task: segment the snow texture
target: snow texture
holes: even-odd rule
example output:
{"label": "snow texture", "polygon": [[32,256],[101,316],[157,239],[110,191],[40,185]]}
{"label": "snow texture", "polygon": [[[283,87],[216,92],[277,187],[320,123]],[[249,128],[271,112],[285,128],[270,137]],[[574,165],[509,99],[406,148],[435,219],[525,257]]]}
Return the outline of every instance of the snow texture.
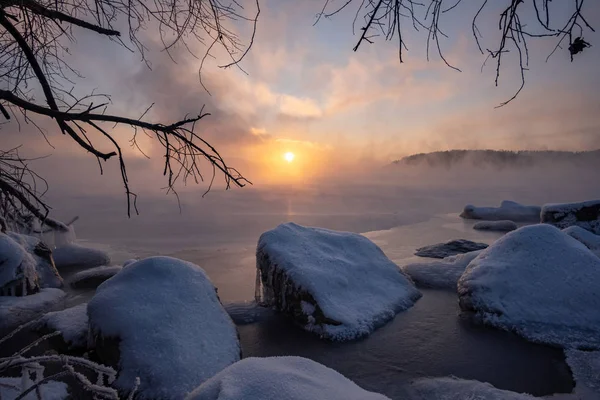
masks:
{"label": "snow texture", "polygon": [[460,216],[466,219],[477,219],[494,221],[505,220],[516,222],[540,222],[541,207],[537,206],[527,206],[511,201],[504,200],[499,207],[478,207],[471,205],[466,205]]}
{"label": "snow texture", "polygon": [[470,252],[484,249],[488,247],[488,244],[475,242],[463,239],[458,239],[456,240],[452,240],[444,243],[440,243],[423,247],[416,250],[415,255],[422,257],[435,258],[441,259],[446,257]]}
{"label": "snow texture", "polygon": [[[307,330],[333,340],[351,340],[368,334],[394,317],[396,313],[411,307],[421,295],[407,276],[372,242],[362,235],[319,228],[305,227],[292,223],[286,223],[262,234],[257,245],[257,266],[262,286],[259,301],[291,314]],[[310,303],[313,307],[302,305],[301,301]],[[314,314],[305,314],[314,308]]]}
{"label": "snow texture", "polygon": [[87,248],[74,243],[64,245],[55,249],[53,254],[56,267],[60,270],[62,268],[77,267],[81,269],[91,268],[110,264],[110,258],[108,254],[101,250],[91,248]]}
{"label": "snow texture", "polygon": [[31,292],[39,290],[38,274],[35,267],[36,262],[32,255],[27,252],[22,246],[9,236],[0,232],[0,297],[5,296],[24,296]]}
{"label": "snow texture", "polygon": [[80,271],[73,275],[69,281],[70,285],[75,288],[90,287],[94,288],[103,282],[111,278],[122,270],[122,266],[101,266]]}
{"label": "snow texture", "polygon": [[123,268],[140,260],[136,259],[129,259],[125,261],[122,266]]}
{"label": "snow texture", "polygon": [[441,288],[456,289],[457,283],[468,264],[476,257],[480,254],[482,250],[479,250],[471,252],[447,257],[446,258],[429,262],[408,264],[400,268],[408,275],[409,275],[418,287]]}
{"label": "snow texture", "polygon": [[200,386],[187,396],[185,400],[338,400],[389,400],[386,396],[366,391],[344,376],[332,369],[311,360],[299,357],[272,357],[268,358],[247,358],[228,367]]}
{"label": "snow texture", "polygon": [[[42,400],[65,400],[68,396],[67,384],[63,382],[53,381],[49,381],[39,386]],[[11,377],[0,377],[0,399],[5,400],[15,400],[21,393],[21,378]],[[35,389],[27,395],[23,400],[38,400]]]}
{"label": "snow texture", "polygon": [[600,260],[581,243],[551,225],[540,224],[520,228],[499,239],[470,263],[457,284],[461,308],[475,311],[484,322],[502,329],[514,331],[532,341],[567,347],[600,347]]}
{"label": "snow texture", "polygon": [[600,200],[595,200],[578,203],[547,204],[543,206],[541,216],[541,222],[551,224],[561,229],[571,226],[579,226],[596,234],[600,234]]}
{"label": "snow texture", "polygon": [[501,220],[499,221],[484,221],[478,222],[473,225],[473,229],[478,230],[490,231],[507,232],[515,230],[519,227],[517,225],[515,222],[507,220]]}
{"label": "snow texture", "polygon": [[[136,377],[142,380],[135,399],[180,399],[200,384],[240,358],[240,348],[236,328],[220,303],[214,286],[201,268],[191,263],[169,257],[150,257],[129,265],[116,275],[99,286],[87,309],[91,328],[97,345],[110,338],[118,340],[119,346],[119,374],[115,384],[118,389],[126,392],[132,390]],[[100,358],[102,349],[97,347]]]}
{"label": "snow texture", "polygon": [[444,400],[532,400],[537,398],[528,394],[524,394],[498,389],[488,383],[472,380],[465,380],[453,377],[443,377],[439,378],[424,378],[414,381],[411,386],[414,390],[416,399],[429,400],[435,399]]}
{"label": "snow texture", "polygon": [[57,330],[61,332],[61,335],[69,347],[76,348],[86,347],[87,343],[88,329],[87,302],[74,307],[68,308],[64,310],[47,313],[40,320],[40,325],[45,325],[52,331]]}
{"label": "snow texture", "polygon": [[600,257],[600,235],[597,235],[579,226],[572,226],[562,230],[563,232],[574,238],[582,243],[587,247],[594,253]]}
{"label": "snow texture", "polygon": [[39,284],[41,288],[59,288],[63,287],[63,281],[54,264],[51,250],[39,239],[35,237],[13,232],[9,232],[8,235],[19,244],[32,256],[35,261],[35,268],[38,274]]}
{"label": "snow texture", "polygon": [[600,351],[585,351],[570,349],[565,351],[566,361],[572,372],[576,384],[575,389],[575,393],[584,393],[595,394],[596,398],[600,398]]}
{"label": "snow texture", "polygon": [[4,329],[9,327],[13,327],[33,319],[46,310],[52,307],[66,296],[66,293],[59,289],[53,288],[42,289],[37,293],[28,296],[18,297],[0,296],[0,329]]}

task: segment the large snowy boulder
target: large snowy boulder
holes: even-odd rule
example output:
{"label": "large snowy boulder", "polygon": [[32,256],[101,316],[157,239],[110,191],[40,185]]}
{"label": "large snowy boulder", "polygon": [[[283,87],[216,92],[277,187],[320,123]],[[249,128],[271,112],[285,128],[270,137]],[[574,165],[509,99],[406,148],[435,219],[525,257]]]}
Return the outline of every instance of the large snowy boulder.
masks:
{"label": "large snowy boulder", "polygon": [[540,224],[521,228],[499,239],[470,263],[458,283],[458,292],[463,310],[473,310],[485,323],[504,329],[513,331],[533,341],[569,347],[600,347],[600,260],[581,243],[551,225]]}
{"label": "large snowy boulder", "polygon": [[533,400],[538,398],[527,394],[498,389],[488,383],[472,380],[466,380],[453,377],[441,377],[439,378],[423,378],[415,380],[411,386],[415,393],[414,400],[430,400],[434,399],[453,400]]}
{"label": "large snowy boulder", "polygon": [[0,296],[24,296],[38,292],[40,288],[39,276],[36,270],[36,260],[23,247],[7,234],[0,233]]}
{"label": "large snowy boulder", "polygon": [[600,200],[576,203],[554,204],[547,204],[543,206],[541,216],[541,222],[551,224],[559,228],[563,229],[574,225],[579,226],[596,234],[600,234]]}
{"label": "large snowy boulder", "polygon": [[456,240],[452,240],[444,243],[440,243],[419,248],[416,250],[415,255],[422,257],[434,258],[438,258],[440,259],[451,256],[484,249],[488,247],[488,244],[475,242],[464,239],[458,239]]}
{"label": "large snowy boulder", "polygon": [[482,250],[478,250],[467,253],[446,257],[441,260],[437,260],[429,262],[409,264],[401,267],[402,271],[409,275],[418,287],[456,289],[457,282],[470,262],[480,254]]}
{"label": "large snowy boulder", "polygon": [[85,350],[87,347],[88,327],[87,302],[79,305],[59,311],[50,312],[42,316],[36,324],[35,329],[45,334],[56,331],[60,331],[60,337],[53,341],[52,347],[62,352],[76,350]]}
{"label": "large snowy boulder", "polygon": [[129,265],[116,275],[99,286],[87,309],[90,327],[98,356],[103,363],[116,367],[119,371],[115,385],[123,394],[132,390],[137,376],[142,380],[135,399],[182,399],[185,395],[224,368],[240,359],[240,346],[235,326],[221,305],[215,288],[201,268],[191,263],[169,257],[150,257]]}
{"label": "large snowy boulder", "polygon": [[482,221],[478,222],[473,225],[473,229],[477,230],[488,231],[507,232],[515,230],[519,227],[517,225],[515,222],[507,220],[500,220],[498,221]]}
{"label": "large snowy boulder", "polygon": [[59,270],[63,268],[71,268],[75,267],[79,269],[84,269],[108,265],[111,263],[109,255],[102,250],[84,247],[75,243],[71,243],[56,248],[53,253],[55,265]]}
{"label": "large snowy boulder", "polygon": [[101,266],[80,271],[73,275],[69,281],[70,286],[77,289],[84,288],[95,288],[103,282],[111,278],[122,270],[122,266]]}
{"label": "large snowy boulder", "polygon": [[290,316],[307,330],[333,340],[349,340],[366,335],[394,317],[396,313],[411,307],[421,295],[407,276],[370,240],[358,234],[302,226],[292,223],[286,223],[262,234],[257,245],[257,300]]}
{"label": "large snowy boulder", "polygon": [[600,235],[597,235],[585,229],[578,226],[573,226],[563,229],[563,232],[574,238],[582,243],[587,247],[594,253],[600,257]]}
{"label": "large snowy boulder", "polygon": [[25,249],[32,256],[35,261],[35,268],[38,274],[39,284],[41,288],[59,288],[63,287],[63,280],[56,268],[54,262],[52,252],[48,246],[38,238],[13,232],[9,232],[8,235]]}
{"label": "large snowy boulder", "polygon": [[247,358],[228,367],[203,384],[187,396],[185,400],[319,400],[389,400],[386,396],[364,390],[350,380],[334,370],[309,359],[298,357],[272,357],[268,358]]}
{"label": "large snowy boulder", "polygon": [[0,330],[6,330],[35,319],[43,313],[58,306],[67,294],[63,291],[56,288],[41,289],[38,293],[18,297],[8,296],[0,296]]}
{"label": "large snowy boulder", "polygon": [[503,201],[499,207],[478,207],[471,205],[465,206],[463,212],[459,215],[463,218],[468,219],[476,219],[497,221],[500,220],[507,220],[515,222],[539,222],[540,220],[541,207],[537,206],[527,206],[511,201]]}

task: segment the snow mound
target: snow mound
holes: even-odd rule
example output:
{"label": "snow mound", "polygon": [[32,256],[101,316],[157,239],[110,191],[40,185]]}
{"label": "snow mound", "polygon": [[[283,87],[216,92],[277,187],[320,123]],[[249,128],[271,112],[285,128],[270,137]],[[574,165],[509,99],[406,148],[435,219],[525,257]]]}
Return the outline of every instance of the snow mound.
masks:
{"label": "snow mound", "polygon": [[82,269],[91,268],[110,264],[110,258],[108,254],[101,250],[91,248],[87,248],[74,243],[64,245],[55,249],[53,254],[55,264],[58,269],[76,267]]}
{"label": "snow mound", "polygon": [[595,200],[578,203],[548,204],[543,206],[541,214],[541,221],[555,226],[562,229],[575,225],[600,235],[600,200]]}
{"label": "snow mound", "polygon": [[515,222],[507,220],[501,220],[499,221],[484,221],[478,222],[473,225],[473,229],[478,230],[490,231],[507,232],[512,231],[517,229],[518,227]]}
{"label": "snow mound", "polygon": [[505,235],[485,250],[469,264],[458,282],[458,290],[461,308],[475,311],[484,322],[502,329],[511,330],[533,341],[568,347],[600,347],[600,260],[581,243],[551,225],[539,224],[520,228]]}
{"label": "snow mound", "polygon": [[419,248],[416,250],[415,255],[422,257],[434,258],[438,258],[440,259],[451,256],[484,249],[488,247],[488,244],[475,242],[463,239],[458,239],[456,240],[452,240],[444,243],[440,243]]}
{"label": "snow mound", "polygon": [[136,259],[129,259],[125,261],[122,266],[123,268],[140,260]]}
{"label": "snow mound", "polygon": [[[49,381],[39,386],[42,400],[65,400],[68,396],[67,384],[63,382],[53,381]],[[0,377],[0,399],[5,400],[15,400],[21,393],[21,378]],[[38,398],[35,389],[22,399],[24,400],[37,400]]]}
{"label": "snow mound", "polygon": [[[87,309],[90,325],[99,359],[118,368],[119,374],[114,386],[126,393],[133,389],[136,376],[142,381],[135,399],[180,399],[200,384],[240,358],[240,348],[236,328],[220,303],[214,286],[200,267],[188,262],[169,257],[151,257],[132,264],[99,286]],[[115,362],[114,353],[118,354],[118,367]]]}
{"label": "snow mound", "polygon": [[335,400],[390,400],[383,395],[366,391],[344,376],[332,369],[311,360],[299,357],[272,357],[268,358],[247,358],[228,367],[203,384],[188,395],[185,400]]}
{"label": "snow mound", "polygon": [[541,207],[537,206],[527,206],[511,201],[503,201],[499,207],[477,207],[473,205],[466,205],[460,216],[466,219],[477,219],[494,221],[505,220],[516,222],[540,222]]}
{"label": "snow mound", "polygon": [[39,291],[39,278],[36,269],[36,263],[34,259],[22,246],[9,236],[0,232],[0,297],[5,296],[24,296]]}
{"label": "snow mound", "polygon": [[510,391],[498,389],[488,383],[472,380],[465,380],[453,377],[443,377],[439,378],[424,378],[415,380],[411,385],[419,399],[428,400],[432,399],[455,400],[532,400],[537,398],[527,394],[522,394]]}
{"label": "snow mound", "polygon": [[53,288],[42,289],[37,293],[31,295],[19,297],[0,296],[0,329],[7,329],[29,321],[33,319],[56,304],[66,296],[66,293],[59,289]]}
{"label": "snow mound", "polygon": [[71,348],[84,348],[87,344],[88,326],[87,303],[85,303],[60,311],[50,312],[41,317],[39,324],[46,327],[51,331],[60,331],[62,337],[67,345]]}
{"label": "snow mound", "polygon": [[451,256],[442,259],[424,263],[416,263],[403,266],[401,268],[406,274],[410,276],[417,286],[432,288],[442,288],[455,289],[458,281],[468,264],[476,257],[480,254],[482,250],[478,250],[472,252]]}
{"label": "snow mound", "polygon": [[19,244],[32,256],[35,261],[35,268],[38,276],[40,288],[59,288],[63,287],[63,281],[55,266],[50,248],[38,238],[13,232],[9,232],[8,235]]}
{"label": "snow mound", "polygon": [[594,393],[596,398],[600,398],[600,351],[585,351],[570,349],[565,351],[566,361],[572,372],[576,384],[575,389],[575,393],[582,394],[589,394],[590,397]]}
{"label": "snow mound", "polygon": [[70,285],[75,288],[95,288],[103,282],[111,278],[122,270],[122,266],[101,266],[80,271],[73,275],[69,281]]}
{"label": "snow mound", "polygon": [[593,252],[600,257],[600,235],[597,235],[585,229],[578,226],[572,226],[562,230],[563,232],[574,238],[582,243],[587,247]]}
{"label": "snow mound", "polygon": [[292,223],[286,223],[262,234],[257,245],[257,301],[275,308],[289,315],[307,330],[333,340],[349,340],[364,336],[394,317],[396,313],[411,307],[421,295],[410,280],[373,242],[359,234],[335,231],[319,228],[305,227]]}

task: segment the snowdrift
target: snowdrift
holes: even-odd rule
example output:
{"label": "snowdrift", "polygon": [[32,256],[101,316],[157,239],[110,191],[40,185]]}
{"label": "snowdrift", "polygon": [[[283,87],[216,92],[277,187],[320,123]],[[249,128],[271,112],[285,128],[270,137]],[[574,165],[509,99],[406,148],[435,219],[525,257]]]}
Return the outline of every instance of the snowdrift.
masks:
{"label": "snowdrift", "polygon": [[513,331],[533,341],[568,347],[600,347],[600,259],[581,243],[551,225],[540,224],[521,228],[505,235],[471,261],[458,282],[458,290],[461,308],[474,311],[486,323],[499,328]]}
{"label": "snowdrift", "polygon": [[113,366],[119,371],[114,385],[122,392],[127,393],[133,389],[136,377],[140,377],[141,383],[135,399],[182,399],[185,395],[224,368],[240,359],[240,348],[236,328],[220,303],[215,288],[201,268],[191,263],[169,257],[150,257],[129,265],[112,278],[99,286],[87,309],[90,326],[98,356],[103,363]]}
{"label": "snowdrift", "polygon": [[73,275],[69,281],[69,284],[74,288],[95,288],[103,282],[109,279],[121,271],[122,267],[120,266],[101,266],[80,271]]}
{"label": "snowdrift", "polygon": [[407,276],[370,240],[358,234],[302,226],[292,223],[286,223],[262,234],[257,245],[257,302],[271,306],[292,317],[294,321],[305,329],[332,340],[351,340],[368,334],[394,317],[396,313],[411,307],[421,295]]}
{"label": "snowdrift", "polygon": [[314,361],[299,357],[271,357],[269,358],[247,358],[230,366],[203,384],[187,396],[185,400],[308,400],[390,400],[385,396],[364,390],[339,373]]}
{"label": "snowdrift", "polygon": [[104,251],[96,249],[83,247],[77,244],[71,243],[56,248],[53,253],[55,265],[56,265],[57,269],[78,267],[76,268],[84,269],[107,265],[109,265],[111,261],[109,255]]}
{"label": "snowdrift", "polygon": [[79,305],[59,311],[49,312],[40,318],[37,328],[47,333],[60,330],[62,339],[66,346],[67,350],[80,349],[85,349],[87,345],[88,327],[87,302]]}

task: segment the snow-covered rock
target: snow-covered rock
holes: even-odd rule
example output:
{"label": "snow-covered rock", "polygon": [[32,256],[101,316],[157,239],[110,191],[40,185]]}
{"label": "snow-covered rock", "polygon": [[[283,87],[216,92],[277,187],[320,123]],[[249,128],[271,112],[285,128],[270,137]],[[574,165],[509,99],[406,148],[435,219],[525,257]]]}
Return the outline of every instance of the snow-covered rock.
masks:
{"label": "snow-covered rock", "polygon": [[246,358],[228,367],[201,385],[187,396],[185,400],[338,400],[389,400],[386,396],[364,390],[353,382],[336,371],[309,359],[298,357],[272,357],[268,358]]}
{"label": "snow-covered rock", "polygon": [[39,278],[36,269],[36,262],[32,255],[27,252],[22,246],[9,236],[0,232],[0,297],[7,296],[25,296],[39,291]]}
{"label": "snow-covered rock", "polygon": [[480,254],[482,250],[478,250],[472,252],[446,257],[441,260],[437,260],[429,262],[409,264],[401,267],[402,271],[409,275],[418,287],[441,288],[455,289],[458,281],[468,264],[476,257]]}
{"label": "snow-covered rock", "polygon": [[579,226],[596,234],[600,234],[600,200],[595,200],[576,203],[552,204],[545,204],[542,209],[541,216],[541,222],[551,224],[559,228],[563,229],[574,225]]}
{"label": "snow-covered rock", "polygon": [[240,359],[240,346],[235,326],[221,305],[214,286],[201,268],[191,263],[169,257],[150,257],[129,265],[116,275],[99,286],[87,309],[90,327],[98,356],[102,362],[118,369],[118,376],[114,385],[122,392],[132,391],[137,376],[142,380],[135,399],[179,399],[224,368]]}
{"label": "snow-covered rock", "polygon": [[582,243],[587,247],[594,253],[600,257],[600,235],[597,235],[585,229],[578,226],[573,226],[563,229],[563,232],[574,238]]}
{"label": "snow-covered rock", "polygon": [[109,255],[102,250],[84,247],[75,243],[71,243],[56,248],[53,253],[55,265],[58,269],[76,267],[82,269],[91,268],[100,266],[109,265],[111,261]]}
{"label": "snow-covered rock", "polygon": [[596,399],[600,398],[600,351],[585,351],[570,349],[565,351],[566,361],[570,368],[575,382],[575,393],[580,395],[585,398]]}
{"label": "snow-covered rock", "polygon": [[533,400],[537,398],[527,394],[498,389],[490,384],[474,380],[465,380],[454,377],[442,377],[440,378],[424,378],[415,380],[411,386],[415,393],[418,399],[427,400],[433,399],[454,400]]}
{"label": "snow-covered rock", "polygon": [[55,266],[51,250],[46,244],[36,237],[26,235],[13,232],[8,232],[9,236],[18,243],[30,254],[31,254],[36,263],[35,268],[38,275],[39,286],[42,288],[59,288],[63,287],[63,281]]}
{"label": "snow-covered rock", "polygon": [[487,324],[515,332],[533,341],[568,347],[600,347],[600,263],[600,259],[581,243],[551,225],[540,224],[521,228],[505,235],[469,263],[458,283],[458,290],[461,308],[474,311]]}
{"label": "snow-covered rock", "polygon": [[473,225],[473,229],[478,230],[490,231],[507,232],[515,230],[519,227],[517,225],[515,222],[507,220],[501,220],[499,221],[482,221],[478,222]]}
{"label": "snow-covered rock", "polygon": [[136,259],[129,259],[125,261],[122,266],[123,268],[140,260]]}
{"label": "snow-covered rock", "polygon": [[87,346],[88,326],[87,303],[85,303],[60,311],[50,312],[41,317],[38,324],[37,329],[42,330],[47,333],[60,330],[62,339],[66,345],[67,350],[78,349],[85,349]]}
{"label": "snow-covered rock", "polygon": [[69,281],[69,284],[74,288],[95,288],[103,282],[114,276],[122,270],[122,266],[101,266],[80,271],[73,275]]}
{"label": "snow-covered rock", "polygon": [[54,306],[66,296],[66,293],[59,289],[53,288],[42,289],[38,292],[34,294],[20,297],[0,296],[0,329],[7,329],[11,327],[15,327],[23,323],[30,321]]}
{"label": "snow-covered rock", "polygon": [[475,242],[463,239],[458,239],[456,240],[452,240],[444,243],[440,243],[423,247],[417,249],[415,253],[416,256],[432,258],[438,258],[440,259],[451,256],[484,249],[488,247],[488,244]]}
{"label": "snow-covered rock", "polygon": [[[51,380],[40,385],[41,400],[63,400],[68,398],[68,387],[64,382],[54,381]],[[22,385],[21,378],[13,377],[0,377],[0,399],[5,400],[15,400],[22,392]],[[22,399],[24,400],[38,400],[35,389]]]}
{"label": "snow-covered rock", "polygon": [[541,207],[537,206],[527,206],[511,201],[503,201],[499,207],[477,207],[473,205],[469,205],[465,206],[463,212],[459,215],[463,218],[468,219],[476,219],[496,221],[501,220],[508,220],[516,222],[540,222]]}
{"label": "snow-covered rock", "polygon": [[411,307],[421,295],[407,276],[370,240],[358,234],[302,226],[292,223],[286,223],[262,234],[257,245],[257,302],[274,307],[290,316],[307,330],[333,340],[351,340],[368,334],[394,317],[396,313]]}

